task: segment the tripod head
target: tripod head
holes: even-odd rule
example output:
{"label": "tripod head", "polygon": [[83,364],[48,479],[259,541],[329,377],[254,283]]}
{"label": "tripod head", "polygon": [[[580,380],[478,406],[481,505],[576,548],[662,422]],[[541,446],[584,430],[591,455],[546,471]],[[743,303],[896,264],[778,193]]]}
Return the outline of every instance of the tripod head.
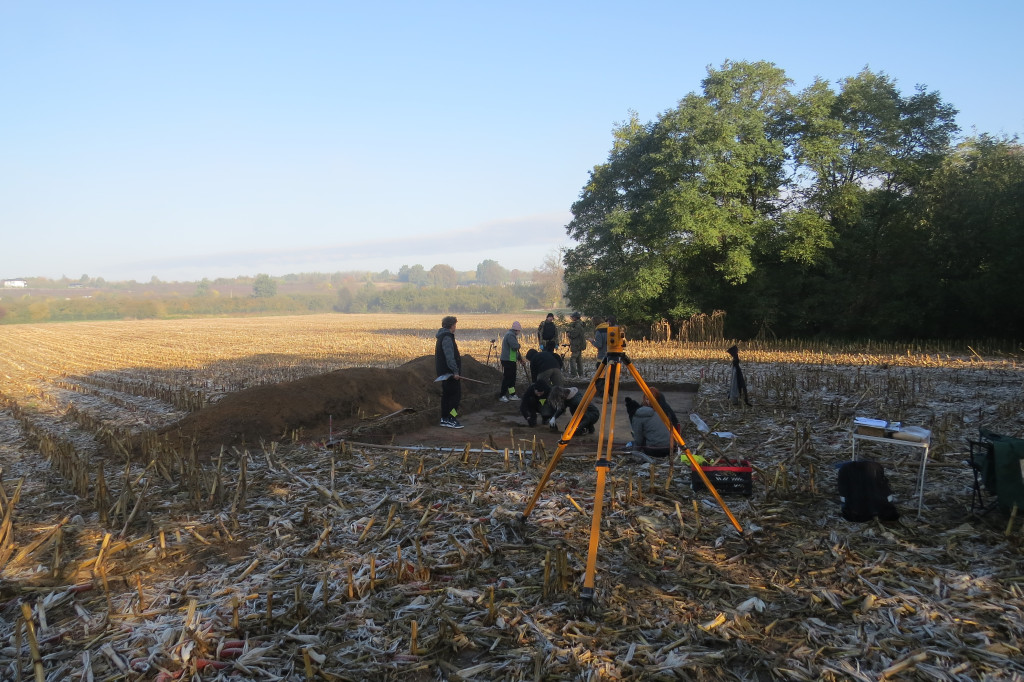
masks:
{"label": "tripod head", "polygon": [[624,352],[625,342],[624,330],[618,326],[609,326],[607,329],[607,352],[612,353],[620,353]]}

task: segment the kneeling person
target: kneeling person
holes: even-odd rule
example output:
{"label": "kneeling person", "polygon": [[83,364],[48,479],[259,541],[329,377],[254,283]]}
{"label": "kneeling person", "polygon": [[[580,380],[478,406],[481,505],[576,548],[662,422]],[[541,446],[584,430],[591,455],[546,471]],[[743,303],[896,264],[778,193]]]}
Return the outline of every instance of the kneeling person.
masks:
{"label": "kneeling person", "polygon": [[521,414],[526,420],[529,426],[536,426],[538,416],[544,421],[550,420],[554,415],[554,408],[549,399],[552,388],[545,380],[538,380],[529,386],[522,399],[521,406]]}
{"label": "kneeling person", "polygon": [[657,413],[651,406],[648,398],[645,395],[641,404],[629,397],[625,399],[627,411],[629,415],[632,433],[632,448],[652,457],[666,457],[670,452],[672,441],[668,428]]}
{"label": "kneeling person", "polygon": [[[557,430],[557,419],[568,410],[570,414],[574,416],[582,401],[583,395],[576,387],[553,387],[550,400],[554,409],[554,414],[549,420],[549,426]],[[587,406],[578,426],[578,433],[591,434],[595,432],[595,425],[600,418],[600,410],[591,402]]]}

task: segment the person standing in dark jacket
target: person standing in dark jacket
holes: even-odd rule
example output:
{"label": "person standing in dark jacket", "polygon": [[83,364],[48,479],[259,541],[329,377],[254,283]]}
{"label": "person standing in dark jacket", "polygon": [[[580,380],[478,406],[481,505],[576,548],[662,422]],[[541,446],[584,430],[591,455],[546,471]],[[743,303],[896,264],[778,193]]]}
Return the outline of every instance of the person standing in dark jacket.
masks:
{"label": "person standing in dark jacket", "polygon": [[544,322],[542,322],[539,328],[539,343],[542,350],[556,352],[558,345],[558,332],[553,313],[548,313]]}
{"label": "person standing in dark jacket", "polygon": [[462,424],[457,420],[458,410],[461,400],[461,356],[455,339],[454,332],[457,325],[457,318],[453,316],[447,316],[442,319],[441,327],[436,334],[435,353],[435,368],[441,385],[441,413],[440,426],[450,428],[463,428]]}

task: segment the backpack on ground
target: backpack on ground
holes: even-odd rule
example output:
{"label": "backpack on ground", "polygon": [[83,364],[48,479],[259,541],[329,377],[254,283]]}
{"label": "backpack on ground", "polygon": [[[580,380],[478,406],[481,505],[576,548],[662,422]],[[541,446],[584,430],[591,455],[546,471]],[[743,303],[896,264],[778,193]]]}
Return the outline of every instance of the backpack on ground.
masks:
{"label": "backpack on ground", "polygon": [[880,463],[871,461],[850,461],[841,465],[838,472],[838,487],[843,517],[850,521],[862,522],[871,520],[876,517],[883,521],[893,521],[899,518],[899,513],[894,504],[888,480]]}

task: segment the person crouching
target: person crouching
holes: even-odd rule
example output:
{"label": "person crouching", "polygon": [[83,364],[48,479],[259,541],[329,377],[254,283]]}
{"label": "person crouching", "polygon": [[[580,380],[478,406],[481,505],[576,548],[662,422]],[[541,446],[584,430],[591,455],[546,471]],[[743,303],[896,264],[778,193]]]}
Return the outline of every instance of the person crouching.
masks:
{"label": "person crouching", "polygon": [[670,452],[672,442],[668,427],[653,408],[646,394],[640,404],[630,397],[626,397],[625,402],[631,425],[632,437],[631,448],[635,451],[639,451],[651,457],[666,457]]}
{"label": "person crouching", "polygon": [[549,421],[554,415],[554,408],[549,399],[552,386],[542,379],[536,381],[528,387],[522,399],[520,411],[522,415],[526,420],[529,426],[537,426],[538,415],[542,421]]}
{"label": "person crouching", "polygon": [[[553,410],[553,416],[547,421],[550,427],[557,430],[557,419],[568,410],[570,415],[574,415],[582,402],[583,394],[577,387],[562,387],[556,386],[551,389],[550,400]],[[600,410],[591,402],[587,406],[585,411],[577,428],[577,433],[592,434],[596,431],[595,424],[600,420]]]}

